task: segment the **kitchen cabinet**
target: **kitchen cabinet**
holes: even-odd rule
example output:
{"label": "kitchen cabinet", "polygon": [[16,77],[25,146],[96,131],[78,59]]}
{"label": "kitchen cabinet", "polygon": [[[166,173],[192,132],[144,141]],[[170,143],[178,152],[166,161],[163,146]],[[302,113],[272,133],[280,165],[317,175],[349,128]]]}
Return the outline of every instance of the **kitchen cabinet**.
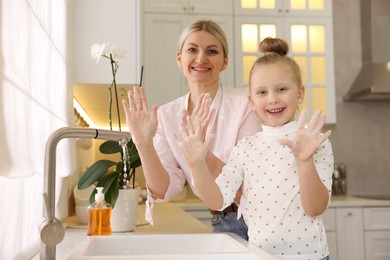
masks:
{"label": "kitchen cabinet", "polygon": [[327,233],[328,243],[330,250],[330,256],[332,260],[336,259],[345,260],[351,259],[356,260],[362,259],[369,260],[384,260],[390,259],[390,207],[339,207],[335,208],[329,208],[326,212],[323,217]]}
{"label": "kitchen cabinet", "polygon": [[[234,47],[233,34],[232,0],[186,1],[172,1],[148,0],[143,2],[142,11],[142,63],[144,66],[144,84],[145,88],[148,93],[148,102],[150,105],[154,104],[161,105],[187,93],[189,90],[185,79],[176,62],[176,55],[179,36],[186,25],[195,20],[202,19],[209,19],[213,20],[219,24],[225,32],[229,46],[229,64],[227,68],[220,76],[223,85],[234,86],[233,45]],[[210,14],[212,9],[219,9],[214,14]]]}
{"label": "kitchen cabinet", "polygon": [[336,231],[337,235],[338,251],[338,259],[343,260],[355,260],[364,259],[364,238],[363,223],[362,208],[336,208],[336,221],[337,227]]}
{"label": "kitchen cabinet", "polygon": [[363,211],[364,220],[365,246],[365,255],[366,259],[375,260],[386,260],[390,259],[390,208],[375,207],[373,208],[364,208]]}
{"label": "kitchen cabinet", "polygon": [[249,73],[253,63],[261,54],[258,49],[259,44],[265,37],[278,37],[284,39],[289,45],[289,56],[295,59],[301,68],[302,80],[306,88],[304,104],[300,107],[308,110],[307,119],[311,118],[312,114],[319,109],[328,114],[327,123],[336,123],[335,97],[333,42],[333,28],[331,8],[331,1],[314,1],[321,4],[315,6],[313,1],[296,1],[292,0],[284,1],[267,0],[259,1],[235,0],[234,16],[235,20],[234,30],[236,38],[235,43],[235,63],[236,87],[248,87]]}
{"label": "kitchen cabinet", "polygon": [[143,10],[145,12],[165,13],[169,13],[208,14],[214,15],[219,14],[223,14],[232,15],[232,8],[233,4],[232,0],[184,0],[144,0],[143,3],[144,3]]}
{"label": "kitchen cabinet", "polygon": [[332,16],[332,1],[326,0],[235,0],[234,5],[235,14],[244,15],[250,15],[273,16],[277,15],[290,16],[312,16],[316,17],[321,16]]}
{"label": "kitchen cabinet", "polygon": [[338,252],[337,247],[337,241],[336,224],[336,220],[335,215],[336,213],[334,208],[328,208],[324,213],[322,216],[323,221],[325,226],[326,233],[328,245],[330,253],[330,259],[337,259]]}

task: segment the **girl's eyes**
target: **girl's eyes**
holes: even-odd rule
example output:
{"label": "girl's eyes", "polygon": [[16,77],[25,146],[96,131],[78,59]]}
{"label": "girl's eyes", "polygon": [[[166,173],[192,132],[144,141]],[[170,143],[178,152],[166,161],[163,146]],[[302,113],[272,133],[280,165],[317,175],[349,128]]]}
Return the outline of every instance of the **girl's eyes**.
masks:
{"label": "girl's eyes", "polygon": [[[288,88],[286,87],[280,87],[282,88],[278,88],[276,91],[276,92],[281,93],[282,93],[288,90]],[[258,90],[256,93],[259,95],[266,95],[268,93],[267,90]]]}
{"label": "girl's eyes", "polygon": [[257,93],[259,95],[263,95],[267,94],[267,91],[263,90],[258,90]]}

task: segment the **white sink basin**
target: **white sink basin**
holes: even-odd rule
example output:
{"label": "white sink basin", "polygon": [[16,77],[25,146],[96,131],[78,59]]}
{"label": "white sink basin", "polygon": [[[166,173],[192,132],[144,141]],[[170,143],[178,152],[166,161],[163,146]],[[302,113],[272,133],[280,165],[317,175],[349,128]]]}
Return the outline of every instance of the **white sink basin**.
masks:
{"label": "white sink basin", "polygon": [[189,260],[193,259],[232,260],[243,259],[247,260],[264,259],[277,259],[262,250],[250,244],[234,234],[209,233],[207,234],[162,234],[158,235],[134,234],[106,236],[87,237],[72,253],[69,259],[74,260],[78,259],[82,260],[95,259],[130,259],[151,260],[182,259]]}

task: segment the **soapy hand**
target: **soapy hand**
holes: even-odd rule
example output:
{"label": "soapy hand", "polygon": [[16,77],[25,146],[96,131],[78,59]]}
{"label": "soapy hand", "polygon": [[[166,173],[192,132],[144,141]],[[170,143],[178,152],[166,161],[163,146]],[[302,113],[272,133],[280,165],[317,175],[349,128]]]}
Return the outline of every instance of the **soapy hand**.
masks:
{"label": "soapy hand", "polygon": [[147,142],[152,142],[153,138],[156,134],[158,122],[157,119],[157,107],[155,104],[150,111],[148,108],[145,91],[143,87],[134,86],[133,90],[129,90],[128,95],[128,102],[124,98],[122,101],[124,109],[126,116],[126,121],[133,141],[136,145],[143,144]]}
{"label": "soapy hand", "polygon": [[301,113],[298,120],[297,125],[297,134],[293,140],[283,139],[279,140],[280,145],[285,145],[289,147],[297,161],[305,162],[312,158],[315,152],[322,143],[330,136],[331,132],[330,130],[323,134],[322,135],[321,130],[324,124],[327,116],[320,111],[315,112],[307,127],[304,126],[305,122],[305,116],[306,110],[304,109]]}
{"label": "soapy hand", "polygon": [[197,162],[205,160],[211,140],[215,136],[211,135],[206,138],[206,134],[207,128],[214,112],[213,108],[210,111],[211,100],[208,94],[202,94],[199,98],[191,116],[188,115],[188,111],[183,111],[182,115],[181,124],[181,131],[183,136],[183,140],[180,140],[175,134],[174,137],[175,140],[179,146],[189,165],[191,165]]}
{"label": "soapy hand", "polygon": [[[207,128],[213,115],[215,111],[214,109],[210,109],[212,101],[208,92],[200,95],[197,101],[194,109],[191,114],[190,118],[194,126],[199,124],[199,125],[201,133],[204,139],[206,135]],[[182,114],[182,118],[181,127],[186,124],[186,117],[190,115],[189,114],[187,110],[184,110]]]}

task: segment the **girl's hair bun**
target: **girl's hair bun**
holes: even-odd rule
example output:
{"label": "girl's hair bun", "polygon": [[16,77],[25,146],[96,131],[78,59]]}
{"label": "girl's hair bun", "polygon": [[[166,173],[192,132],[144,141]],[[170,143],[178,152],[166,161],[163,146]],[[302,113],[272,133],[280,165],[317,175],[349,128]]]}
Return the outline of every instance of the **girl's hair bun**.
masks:
{"label": "girl's hair bun", "polygon": [[288,44],[283,40],[279,38],[275,38],[267,37],[259,44],[259,51],[265,54],[266,55],[272,53],[276,53],[280,55],[281,56],[286,56],[288,52]]}

